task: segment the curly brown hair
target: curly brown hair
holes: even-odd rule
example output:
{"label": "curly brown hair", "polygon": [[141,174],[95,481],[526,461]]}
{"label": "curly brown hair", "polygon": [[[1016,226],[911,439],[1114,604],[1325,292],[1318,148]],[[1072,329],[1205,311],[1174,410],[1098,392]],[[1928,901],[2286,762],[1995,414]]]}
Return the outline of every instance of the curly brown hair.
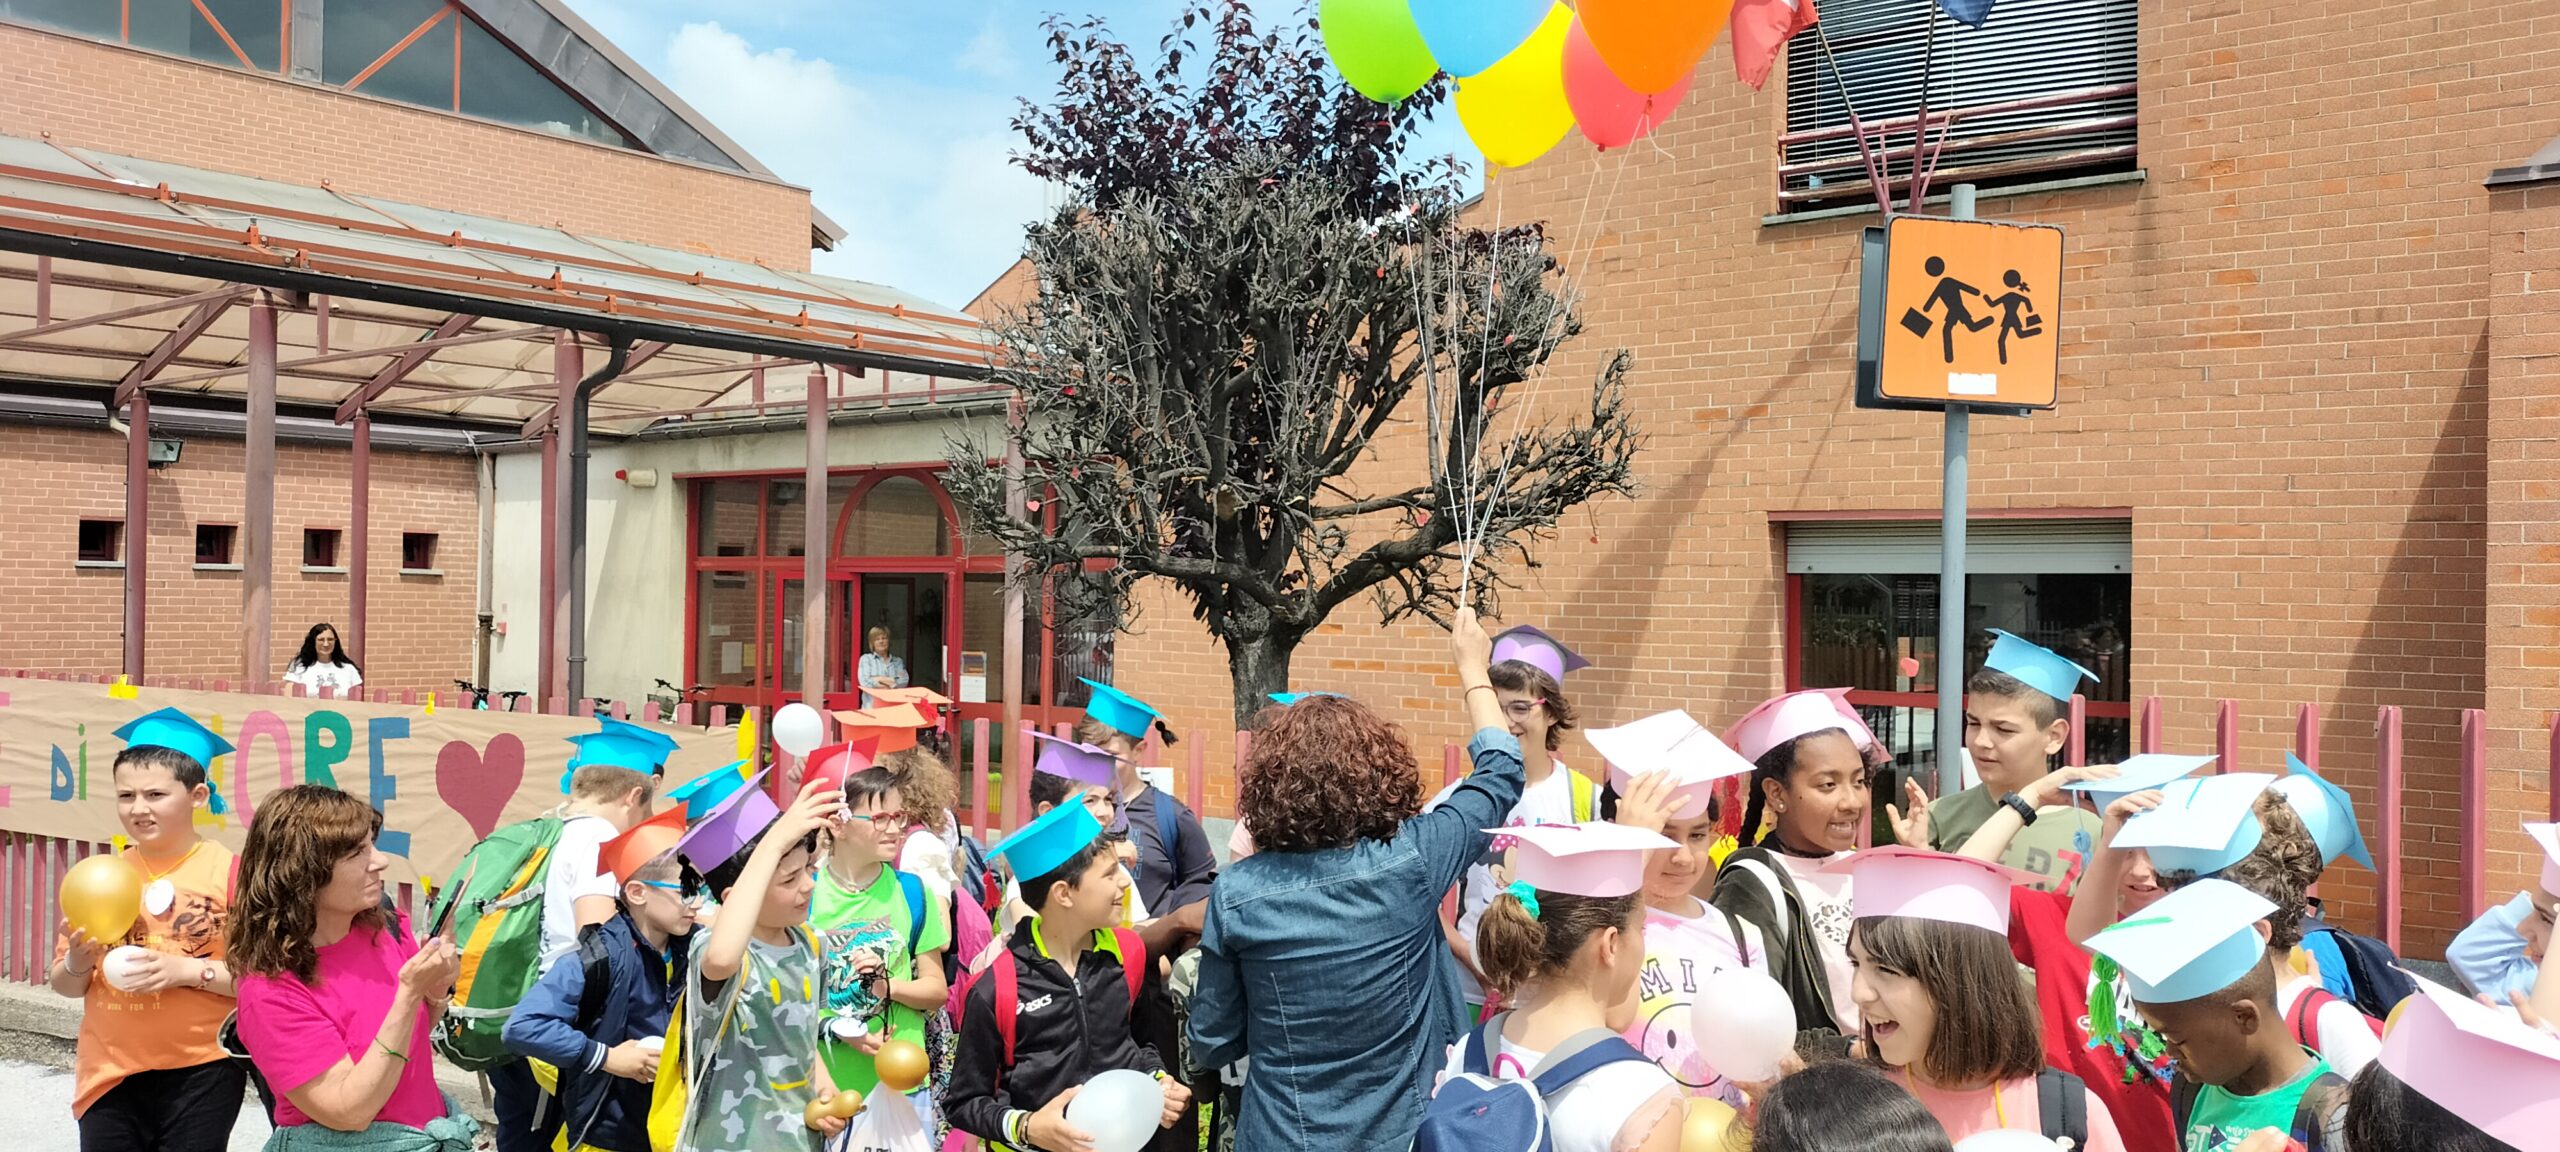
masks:
{"label": "curly brown hair", "polygon": [[[2324,867],[2316,840],[2281,794],[2270,790],[2259,794],[2252,807],[2263,828],[2260,842],[2249,853],[2217,875],[2277,905],[2266,919],[2270,929],[2269,949],[2280,952],[2291,949],[2303,939],[2307,888],[2320,877]],[[2168,891],[2183,887],[2202,877],[2188,870],[2161,874],[2159,883]]]}
{"label": "curly brown hair", "polygon": [[1489,666],[1488,677],[1493,687],[1503,691],[1524,694],[1538,699],[1546,710],[1550,723],[1545,735],[1545,749],[1552,753],[1560,749],[1562,732],[1576,728],[1578,721],[1577,712],[1558,682],[1541,668],[1519,661],[1502,661]]}
{"label": "curly brown hair", "polygon": [[953,772],[941,757],[920,745],[881,757],[880,766],[889,770],[897,781],[907,814],[912,820],[938,834],[943,833],[958,798],[958,784]]}
{"label": "curly brown hair", "polygon": [[[226,959],[235,972],[265,975],[288,973],[307,984],[317,980],[316,897],[330,882],[337,865],[352,855],[370,850],[381,828],[381,816],[363,800],[333,787],[303,784],[275,793],[258,806],[237,864],[236,886],[225,924]],[[388,914],[379,907],[360,912],[354,921],[359,928],[388,928]]]}
{"label": "curly brown hair", "polygon": [[1369,840],[1387,841],[1421,808],[1422,796],[1418,766],[1403,730],[1348,697],[1316,695],[1277,712],[1255,736],[1238,775],[1238,809],[1259,852],[1311,852]]}

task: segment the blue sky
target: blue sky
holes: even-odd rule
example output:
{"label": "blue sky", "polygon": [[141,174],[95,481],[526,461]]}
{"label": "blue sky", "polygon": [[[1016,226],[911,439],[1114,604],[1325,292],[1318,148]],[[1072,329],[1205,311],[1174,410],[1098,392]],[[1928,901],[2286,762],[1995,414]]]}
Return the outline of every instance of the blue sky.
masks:
{"label": "blue sky", "polygon": [[[895,285],[951,307],[964,304],[1012,263],[1020,248],[1021,227],[1055,201],[1054,192],[1007,161],[1017,141],[1008,125],[1018,97],[1045,98],[1056,70],[1042,46],[1041,18],[1051,12],[1103,15],[1123,39],[1150,50],[1184,5],[1178,0],[877,0],[567,0],[574,9],[786,180],[810,187],[816,204],[849,230],[838,251],[815,256],[821,272]],[[1429,151],[1472,153],[1445,110],[1434,126]],[[1257,8],[1284,18],[1297,10],[1297,0],[1264,0]]]}

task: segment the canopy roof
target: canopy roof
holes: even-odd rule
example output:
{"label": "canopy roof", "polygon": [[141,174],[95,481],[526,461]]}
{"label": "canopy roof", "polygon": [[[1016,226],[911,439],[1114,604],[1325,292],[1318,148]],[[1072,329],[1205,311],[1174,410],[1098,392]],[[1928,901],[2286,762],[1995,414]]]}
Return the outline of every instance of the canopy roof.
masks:
{"label": "canopy roof", "polygon": [[[243,394],[249,343],[247,297],[263,288],[278,300],[278,401],[334,409],[342,422],[363,409],[536,430],[559,397],[554,339],[569,331],[590,347],[619,342],[630,348],[622,375],[594,391],[590,421],[602,433],[629,433],[661,421],[746,417],[803,405],[810,365],[827,365],[839,405],[927,403],[997,389],[985,383],[995,352],[983,325],[892,288],[345,193],[0,136],[0,380],[98,386],[117,404],[137,386],[162,394]],[[703,205],[706,227],[717,226],[719,205]],[[594,373],[607,362],[590,352],[581,370]]]}

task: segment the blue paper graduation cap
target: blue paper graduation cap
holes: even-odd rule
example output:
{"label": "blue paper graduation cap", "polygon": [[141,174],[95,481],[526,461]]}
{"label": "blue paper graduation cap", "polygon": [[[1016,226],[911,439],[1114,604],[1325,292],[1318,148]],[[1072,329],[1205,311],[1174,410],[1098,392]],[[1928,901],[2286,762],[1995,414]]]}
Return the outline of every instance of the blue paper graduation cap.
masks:
{"label": "blue paper graduation cap", "polygon": [[2213,762],[2217,757],[2206,755],[2179,755],[2159,753],[2144,753],[2125,758],[2117,764],[2118,772],[2114,777],[2073,781],[2065,789],[2085,793],[2102,809],[2121,797],[2135,793],[2163,788]]}
{"label": "blue paper graduation cap", "polygon": [[2283,795],[2308,828],[2321,851],[2324,867],[2344,855],[2372,871],[2373,864],[2355,817],[2351,799],[2343,789],[2321,777],[2295,755],[2287,753],[2288,772],[2270,786]]}
{"label": "blue paper graduation cap", "polygon": [[2094,935],[2085,947],[2114,961],[2123,970],[2136,1002],[2157,1005],[2176,1004],[2216,993],[2239,981],[2264,959],[2265,943],[2255,925],[2276,909],[2275,904],[2232,882],[2206,878],[2166,895],[2139,913]]}
{"label": "blue paper graduation cap", "polygon": [[2256,797],[2275,781],[2273,776],[2261,773],[2237,773],[2172,781],[2162,789],[2162,805],[2128,820],[2111,843],[2114,848],[2146,848],[2156,869],[2212,876],[2256,849],[2265,832],[2253,809]]}
{"label": "blue paper graduation cap", "polygon": [[1550,678],[1560,683],[1566,674],[1589,667],[1590,662],[1551,636],[1532,626],[1520,625],[1506,630],[1495,637],[1490,655],[1492,662],[1518,662],[1540,669]]}
{"label": "blue paper graduation cap", "polygon": [[1339,693],[1316,691],[1309,692],[1268,693],[1268,698],[1274,703],[1283,707],[1289,707],[1311,698],[1320,697],[1339,696]]}
{"label": "blue paper graduation cap", "polygon": [[664,798],[670,805],[682,805],[688,822],[701,820],[747,783],[748,761],[741,760],[682,784],[667,793]]}
{"label": "blue paper graduation cap", "polygon": [[2094,682],[2099,679],[2093,672],[2041,646],[2004,630],[1988,629],[1997,639],[1986,657],[1985,668],[2003,673],[2056,700],[2068,703],[2083,679]]}
{"label": "blue paper graduation cap", "polygon": [[117,729],[114,734],[125,741],[128,747],[161,747],[180,753],[207,770],[206,786],[209,792],[208,808],[215,814],[225,814],[230,810],[209,773],[214,759],[233,753],[235,747],[222,736],[177,708],[162,708],[138,718]]}
{"label": "blue paper graduation cap", "polygon": [[1097,722],[1134,740],[1144,741],[1161,714],[1153,707],[1114,687],[1086,678],[1079,678],[1092,692],[1086,708],[1086,715]]}
{"label": "blue paper graduation cap", "polygon": [[989,854],[1004,859],[1018,881],[1025,883],[1053,872],[1103,833],[1102,826],[1082,803],[1065,803],[1058,805],[995,846]]}
{"label": "blue paper graduation cap", "polygon": [[570,790],[571,779],[579,768],[600,765],[620,767],[653,774],[659,772],[678,745],[672,738],[637,724],[609,718],[599,718],[599,731],[566,738],[578,749],[570,759],[560,781],[563,794]]}

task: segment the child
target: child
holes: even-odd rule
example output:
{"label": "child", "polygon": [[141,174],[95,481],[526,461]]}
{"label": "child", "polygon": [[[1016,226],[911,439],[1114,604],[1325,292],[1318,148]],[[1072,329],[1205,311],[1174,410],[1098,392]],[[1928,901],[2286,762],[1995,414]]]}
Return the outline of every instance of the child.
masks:
{"label": "child", "polygon": [[[932,899],[923,881],[890,865],[907,834],[905,804],[889,771],[873,766],[846,776],[841,792],[851,818],[834,836],[816,885],[808,925],[820,934],[825,970],[823,985],[827,1023],[820,1050],[835,1088],[867,1096],[879,1080],[870,1054],[886,1039],[925,1044],[925,1014],[941,1007],[948,990],[942,958],[951,938],[944,902]],[[917,1090],[917,1114],[930,1125],[933,1115],[930,1085]],[[812,753],[813,772],[821,759],[840,747]]]}
{"label": "child", "polygon": [[[2069,740],[2068,702],[2083,681],[2097,682],[2096,674],[2056,653],[2007,632],[1991,628],[1995,640],[1981,669],[1967,682],[1964,715],[1966,746],[1981,783],[1928,804],[1928,846],[1943,852],[1956,852],[1993,812],[2051,770],[2053,758]],[[2036,826],[2031,836],[2039,846],[2070,846],[2077,831],[2095,831],[2096,821],[2076,812]],[[2070,870],[2071,860],[2051,850],[2039,853],[2021,851],[2014,865],[2035,862],[2049,885],[2060,888]],[[1917,782],[1911,783],[1913,805],[1920,803]]]}
{"label": "child", "polygon": [[1065,1122],[1066,1106],[1083,1084],[1104,1070],[1129,1069],[1157,1076],[1166,1094],[1158,1128],[1170,1128],[1188,1108],[1190,1094],[1179,1081],[1169,1078],[1157,1052],[1134,1039],[1163,1001],[1141,990],[1153,972],[1134,933],[1117,927],[1127,876],[1102,841],[1102,826],[1082,804],[1065,804],[1054,808],[993,849],[1022,880],[1022,897],[1033,913],[1012,932],[1007,951],[971,989],[960,1022],[960,1057],[944,1104],[954,1128],[982,1137],[999,1149],[1063,1149],[1083,1147],[1088,1135]]}
{"label": "child", "polygon": [[2553,934],[2555,917],[2560,915],[2560,823],[2527,823],[2523,827],[2542,852],[2538,886],[2518,893],[2509,901],[2491,910],[2460,932],[2447,950],[2446,959],[2470,991],[2501,1003],[2531,994],[2540,971],[2536,960],[2547,952]]}
{"label": "child", "polygon": [[[1714,792],[1721,781],[1753,771],[1753,765],[1730,750],[1683,712],[1669,712],[1618,728],[1591,731],[1587,738],[1611,765],[1610,778],[1617,795],[1612,818],[1616,823],[1666,835],[1676,847],[1650,854],[1642,881],[1644,958],[1638,984],[1639,1012],[1623,1035],[1695,1095],[1714,1097],[1739,1108],[1743,1102],[1740,1090],[1710,1067],[1691,1026],[1691,1005],[1703,977],[1732,967],[1768,968],[1769,952],[1759,929],[1699,899],[1693,892],[1704,874],[1711,871],[1710,851],[1718,835],[1720,814]],[[1640,776],[1629,775],[1636,768],[1655,769]]]}
{"label": "child", "polygon": [[2326,990],[2300,962],[2305,957],[2295,949],[2305,941],[2306,908],[2304,888],[2319,875],[2319,848],[2291,808],[2272,792],[2261,795],[2255,810],[2265,830],[2259,846],[2218,875],[2277,905],[2267,918],[2269,959],[2277,980],[2276,1002],[2285,1027],[2301,1045],[2318,1055],[2343,1078],[2353,1080],[2380,1052],[2380,1023]]}
{"label": "child", "polygon": [[1856,971],[1853,981],[1868,1058],[1891,1071],[1957,1141],[1998,1128],[2038,1131],[2091,1152],[2123,1152],[2126,1146],[2105,1103],[2076,1075],[2046,1068],[2036,1006],[2021,981],[2008,942],[2012,886],[2032,882],[2031,875],[1987,862],[1899,847],[1863,851],[1831,867],[1854,875],[1857,919],[1849,946]]}
{"label": "child", "polygon": [[557,1068],[564,1144],[572,1152],[652,1152],[646,1123],[660,1055],[652,1041],[663,1038],[685,973],[685,938],[693,929],[692,909],[684,896],[674,849],[684,833],[683,810],[674,807],[602,846],[596,870],[620,883],[616,917],[582,931],[577,954],[553,966],[515,1007],[503,1036],[510,1051]]}
{"label": "child", "polygon": [[[1506,826],[1589,822],[1599,817],[1598,788],[1592,779],[1569,769],[1556,755],[1563,733],[1576,727],[1577,713],[1560,684],[1569,673],[1589,667],[1588,661],[1538,629],[1523,624],[1496,635],[1489,676],[1509,729],[1524,750],[1527,787],[1504,821]],[[1464,997],[1478,1013],[1487,1000],[1473,951],[1478,921],[1504,882],[1494,875],[1502,860],[1499,853],[1488,852],[1470,868],[1460,887],[1454,918],[1446,923]],[[1443,804],[1459,785],[1453,783],[1430,802],[1430,808]]]}
{"label": "child", "polygon": [[[1073,797],[1107,828],[1115,814],[1110,786],[1119,758],[1099,746],[1033,733],[1038,750],[1037,766],[1026,789],[1033,819],[1043,816]],[[1021,899],[1020,876],[1007,871],[1003,921],[1007,934],[1033,912]],[[1136,860],[1136,848],[1124,837],[1105,836],[1114,857],[1125,868]],[[1144,915],[1135,887],[1127,895],[1123,926],[1133,925]]]}
{"label": "child", "polygon": [[1203,902],[1216,874],[1216,859],[1198,818],[1186,805],[1142,779],[1135,762],[1139,747],[1151,730],[1161,735],[1166,746],[1175,743],[1174,733],[1154,708],[1111,686],[1084,680],[1091,692],[1086,718],[1077,735],[1084,744],[1104,750],[1115,758],[1111,787],[1119,814],[1111,829],[1124,835],[1136,849],[1137,863],[1130,870],[1145,907],[1160,916]]}
{"label": "child", "polygon": [[2182,1152],[2233,1152],[2261,1129],[2278,1129],[2308,1152],[2342,1150],[2346,1082],[2298,1043],[2281,1021],[2261,923],[2275,905],[2229,881],[2204,878],[2168,894],[2140,915],[2102,931],[2088,941],[2089,948],[2119,965],[2142,1013],[2160,1033],[2179,1069],[2172,1110]]}
{"label": "child", "polygon": [[676,851],[701,873],[702,888],[721,903],[711,929],[691,934],[688,978],[684,986],[684,1046],[689,1094],[678,1147],[736,1152],[818,1152],[821,1134],[832,1137],[847,1125],[842,1118],[821,1117],[814,1132],[803,1117],[810,1101],[830,1099],[836,1090],[818,1053],[823,998],[818,950],[806,927],[814,881],[818,832],[844,817],[843,795],[818,781],[805,785],[789,809],[780,812],[764,792],[762,775],[749,782],[723,772],[715,788],[727,792],[686,833]]}
{"label": "child", "polygon": [[1512,867],[1518,878],[1493,898],[1479,924],[1478,953],[1488,980],[1512,1005],[1456,1044],[1422,1127],[1417,1148],[1445,1147],[1466,1119],[1467,1101],[1455,1077],[1529,1082],[1544,1100],[1553,1152],[1676,1152],[1680,1145],[1685,1092],[1679,1083],[1617,1035],[1633,1024],[1642,954],[1642,913],[1637,898],[1648,854],[1676,846],[1657,834],[1619,824],[1521,826],[1502,837],[1516,842]]}
{"label": "child", "polygon": [[[123,940],[99,941],[65,923],[47,981],[56,993],[84,1000],[77,1044],[73,1109],[84,1148],[214,1152],[225,1147],[243,1099],[245,1074],[218,1043],[218,1032],[236,994],[223,940],[235,860],[230,850],[202,838],[194,826],[196,809],[227,810],[209,784],[207,765],[234,749],[225,739],[176,709],[160,709],[126,725],[114,734],[127,742],[112,766],[117,817],[131,845],[122,854],[146,879],[141,914]],[[99,970],[107,951],[120,943],[142,950],[122,988],[109,984]]]}
{"label": "child", "polygon": [[2354,1080],[2346,1121],[2347,1147],[2354,1152],[2510,1152],[2551,1147],[2560,1126],[2560,1039],[2525,1026],[2503,1011],[2468,1000],[2449,989],[2421,980],[2418,994],[2404,1003],[2378,1062]]}
{"label": "child", "polygon": [[[1825,865],[1855,849],[1860,828],[1866,826],[1873,761],[1880,757],[1874,735],[1846,702],[1844,689],[1792,693],[1763,702],[1726,733],[1725,742],[1754,764],[1743,822],[1743,846],[1729,855],[1718,874],[1712,903],[1757,928],[1769,942],[1769,971],[1791,995],[1799,1029],[1813,1048],[1839,1054],[1858,1025],[1846,944],[1852,918],[1849,876],[1825,871]],[[1764,812],[1775,813],[1765,837],[1761,831]]]}
{"label": "child", "polygon": [[1864,1063],[1826,1060],[1778,1082],[1759,1104],[1748,1142],[1751,1152],[1952,1152],[1952,1143],[1928,1111],[1909,1092]]}

